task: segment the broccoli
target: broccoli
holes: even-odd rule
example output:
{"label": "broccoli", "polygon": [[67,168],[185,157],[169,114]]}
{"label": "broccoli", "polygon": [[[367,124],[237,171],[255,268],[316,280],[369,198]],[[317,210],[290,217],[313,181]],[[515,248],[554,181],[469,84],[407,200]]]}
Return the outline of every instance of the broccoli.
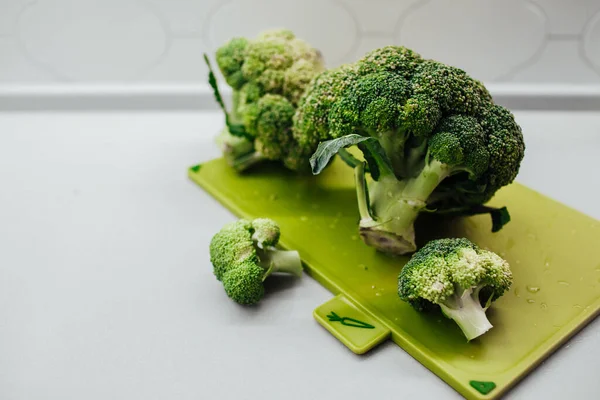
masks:
{"label": "broccoli", "polygon": [[212,239],[210,245],[210,258],[216,278],[223,283],[226,294],[237,303],[247,305],[258,303],[264,295],[263,281],[273,273],[278,272],[290,273],[299,277],[302,275],[302,266],[300,257],[297,251],[286,251],[275,248],[280,238],[280,228],[275,221],[263,217],[250,221],[242,219],[225,225]]}
{"label": "broccoli", "polygon": [[298,102],[312,78],[324,69],[320,53],[305,42],[297,38],[291,31],[282,29],[262,33],[254,41],[243,38],[234,38],[217,50],[216,61],[229,86],[233,89],[233,109],[228,113],[218,89],[215,77],[206,54],[205,59],[209,68],[209,83],[213,88],[217,102],[225,113],[226,127],[219,136],[218,141],[229,164],[239,171],[245,170],[265,160],[278,160],[291,170],[310,170],[309,159],[316,147],[301,146],[294,140],[292,132],[293,118]]}
{"label": "broccoli", "polygon": [[412,256],[399,275],[398,284],[398,291],[400,298],[419,311],[427,310],[439,305],[444,315],[457,323],[469,341],[487,332],[492,326],[485,314],[491,303],[503,295],[511,287],[512,275],[508,263],[495,253],[480,248],[465,238],[459,239],[442,239],[431,241]]}
{"label": "broccoli", "polygon": [[[465,215],[490,212],[495,232],[511,219],[506,208],[494,209],[483,206],[500,188],[512,182],[517,175],[525,147],[521,130],[508,110],[494,103],[482,83],[469,77],[464,71],[433,60],[422,59],[417,53],[403,47],[389,46],[370,52],[358,62],[320,73],[310,84],[299,105],[294,117],[293,134],[301,145],[309,147],[319,142],[317,151],[311,158],[312,173],[319,174],[336,154],[354,168],[360,216],[359,231],[364,242],[382,251],[395,254],[415,252],[414,222],[421,211]],[[354,144],[362,151],[366,164],[344,149]],[[366,183],[367,171],[372,179]]]}

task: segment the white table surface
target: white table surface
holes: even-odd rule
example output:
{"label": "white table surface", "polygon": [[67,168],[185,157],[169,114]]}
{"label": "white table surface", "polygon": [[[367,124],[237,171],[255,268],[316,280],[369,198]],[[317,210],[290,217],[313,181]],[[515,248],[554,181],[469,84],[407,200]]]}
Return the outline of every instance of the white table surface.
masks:
{"label": "white table surface", "polygon": [[[364,356],[354,355],[312,319],[312,310],[333,296],[308,276],[295,284],[282,284],[255,309],[242,308],[227,299],[219,282],[214,278],[208,258],[208,244],[212,235],[233,216],[186,178],[186,167],[219,155],[212,138],[223,123],[219,113],[0,113],[0,400],[69,399],[85,400],[220,399],[460,399],[455,391],[390,341]],[[527,154],[518,180],[600,220],[600,189],[598,156],[600,148],[600,113],[516,112],[526,136]],[[600,399],[600,321],[596,319],[508,394],[509,399]]]}

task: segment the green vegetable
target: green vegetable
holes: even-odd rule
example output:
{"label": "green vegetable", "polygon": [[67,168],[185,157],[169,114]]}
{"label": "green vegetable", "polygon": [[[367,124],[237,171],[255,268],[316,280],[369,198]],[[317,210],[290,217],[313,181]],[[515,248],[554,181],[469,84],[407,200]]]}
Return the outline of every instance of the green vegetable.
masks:
{"label": "green vegetable", "polygon": [[[481,207],[502,187],[512,182],[517,175],[525,147],[521,130],[508,110],[494,103],[482,83],[471,78],[463,71],[436,61],[423,59],[416,53],[403,47],[388,46],[371,52],[358,62],[320,73],[309,86],[295,114],[293,127],[296,140],[305,147],[320,143],[311,160],[312,172],[318,175],[338,152],[343,160],[355,169],[360,217],[359,231],[364,242],[382,251],[398,254],[410,253],[416,250],[413,224],[421,211],[460,214],[491,213],[496,231],[511,219],[507,211]],[[356,144],[363,154],[367,166],[343,149]],[[367,171],[372,179],[367,182]]]}
{"label": "green vegetable", "polygon": [[275,30],[263,33],[253,40],[235,37],[216,51],[216,61],[227,83],[233,90],[233,104],[231,112],[227,111],[221,95],[210,62],[205,54],[205,59],[209,68],[209,83],[214,91],[216,101],[225,113],[226,127],[218,138],[225,158],[236,170],[243,171],[265,160],[279,160],[288,168],[294,170],[309,170],[309,157],[317,146],[302,146],[294,140],[292,132],[293,116],[299,100],[313,77],[323,70],[323,63],[319,52],[297,37],[289,30]]}
{"label": "green vegetable", "polygon": [[276,248],[280,235],[280,228],[274,220],[262,218],[251,221],[242,219],[226,225],[212,238],[210,245],[210,258],[216,278],[221,281],[228,296],[239,304],[249,305],[258,303],[264,295],[263,281],[273,273],[278,272],[289,273],[300,277],[302,273],[302,266],[300,257],[297,251],[285,251]]}
{"label": "green vegetable", "polygon": [[400,298],[418,310],[423,311],[439,306],[445,316],[454,320],[469,341],[487,332],[492,326],[485,313],[493,301],[499,298],[509,289],[512,282],[512,275],[508,263],[495,253],[480,248],[466,239],[443,239],[431,241],[413,255],[411,259],[404,267],[399,276],[398,291]]}

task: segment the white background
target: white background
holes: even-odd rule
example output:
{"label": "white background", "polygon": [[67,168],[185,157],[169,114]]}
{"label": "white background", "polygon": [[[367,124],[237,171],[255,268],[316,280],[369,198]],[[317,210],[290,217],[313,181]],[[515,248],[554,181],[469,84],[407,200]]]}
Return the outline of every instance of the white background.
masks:
{"label": "white background", "polygon": [[475,77],[488,82],[600,84],[600,1],[594,0],[231,0],[0,0],[0,84],[119,82],[124,83],[205,83],[207,73],[201,56],[204,51],[212,51],[234,35],[253,35],[266,28],[287,27],[323,51],[330,67],[355,60],[371,49],[390,44],[400,44],[415,48],[425,57],[436,58],[465,69]]}
{"label": "white background", "polygon": [[[394,344],[387,342],[369,354],[358,358],[314,321],[311,311],[332,296],[312,279],[275,282],[260,307],[250,312],[228,301],[208,262],[207,242],[218,228],[234,217],[186,178],[186,167],[220,155],[212,139],[224,122],[219,113],[97,112],[38,113],[0,112],[0,394],[0,400],[307,399],[458,399],[457,393]],[[11,97],[0,108],[24,109],[42,93],[51,94],[41,108],[55,102],[78,108],[79,97],[63,99],[65,91],[79,88],[92,97],[98,92],[135,93],[142,99],[149,84],[162,105],[162,88],[203,85],[207,77],[201,53],[212,50],[234,35],[253,35],[268,27],[290,27],[325,53],[329,67],[356,59],[372,48],[396,43],[416,48],[422,55],[460,66],[479,79],[525,94],[563,84],[574,91],[600,83],[600,0],[0,0],[0,95]],[[514,112],[525,133],[527,152],[518,181],[598,219],[600,114],[580,112]],[[507,395],[509,399],[595,399],[599,394],[600,323],[597,319]],[[115,108],[128,106],[126,95]]]}
{"label": "white background", "polygon": [[[235,218],[206,193],[187,180],[186,167],[220,155],[212,139],[224,122],[220,113],[0,113],[0,291],[0,400],[212,400],[403,399],[420,400],[461,398],[451,388],[390,341],[364,356],[354,355],[313,319],[312,311],[333,296],[308,276],[298,282],[272,278],[267,296],[258,308],[249,310],[230,301],[213,275],[208,253],[209,239],[224,223]],[[600,219],[597,152],[600,147],[600,113],[516,112],[516,117],[526,133],[527,154],[517,180],[593,217]],[[600,392],[598,369],[600,357],[600,319],[595,321],[532,373],[506,398],[532,400],[595,400]],[[564,132],[569,132],[567,147]]]}

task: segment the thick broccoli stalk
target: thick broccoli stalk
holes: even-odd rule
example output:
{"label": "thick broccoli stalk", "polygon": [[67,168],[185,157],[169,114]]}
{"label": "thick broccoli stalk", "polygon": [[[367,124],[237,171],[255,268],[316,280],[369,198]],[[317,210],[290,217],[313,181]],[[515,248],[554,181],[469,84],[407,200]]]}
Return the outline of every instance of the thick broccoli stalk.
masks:
{"label": "thick broccoli stalk", "polygon": [[456,322],[463,332],[468,341],[482,335],[492,328],[493,326],[489,321],[485,313],[486,308],[482,306],[479,296],[479,292],[482,287],[481,285],[474,288],[465,288],[458,286],[455,287],[455,291],[453,295],[448,297],[445,301],[439,304],[443,314]]}
{"label": "thick broccoli stalk", "polygon": [[[389,46],[369,53],[360,61],[317,76],[307,91],[294,117],[293,133],[299,143],[321,142],[311,159],[312,173],[319,174],[336,154],[355,169],[360,217],[359,231],[366,244],[388,253],[405,254],[416,250],[413,224],[422,211],[457,214],[490,213],[493,221],[493,231],[497,231],[510,219],[505,208],[497,210],[481,206],[500,188],[512,182],[518,172],[525,148],[520,128],[509,111],[495,104],[481,83],[468,77],[464,71],[434,61],[421,59],[419,55],[405,48]],[[355,145],[362,151],[367,167],[343,149]],[[372,179],[367,183],[367,171]]]}
{"label": "thick broccoli stalk", "polygon": [[411,260],[405,265],[399,276],[398,291],[400,298],[421,312],[439,306],[445,316],[454,320],[461,329],[468,341],[480,336],[493,327],[485,313],[491,304],[508,290],[512,282],[512,275],[508,263],[493,252],[481,249],[466,239],[441,239],[430,242],[412,256]]}
{"label": "thick broccoli stalk", "polygon": [[230,113],[225,107],[209,59],[205,56],[209,71],[209,82],[215,93],[215,98],[225,113],[226,127],[218,139],[225,159],[235,170],[244,171],[266,160],[280,161],[288,168],[294,170],[309,170],[309,156],[314,152],[316,145],[312,147],[303,146],[295,142],[291,131],[292,119],[298,102],[312,78],[324,68],[320,53],[298,38],[290,30],[275,30],[263,33],[253,40],[242,38],[234,38],[217,50],[216,57],[217,63],[227,82],[233,90],[232,108]]}
{"label": "thick broccoli stalk", "polygon": [[286,251],[276,248],[280,235],[280,228],[274,220],[262,218],[251,221],[242,219],[224,226],[212,239],[210,245],[210,256],[214,274],[218,280],[222,281],[226,294],[233,300],[240,304],[249,305],[258,303],[264,295],[263,281],[273,273],[288,273],[300,277],[302,273],[302,263],[298,252],[293,250]]}

